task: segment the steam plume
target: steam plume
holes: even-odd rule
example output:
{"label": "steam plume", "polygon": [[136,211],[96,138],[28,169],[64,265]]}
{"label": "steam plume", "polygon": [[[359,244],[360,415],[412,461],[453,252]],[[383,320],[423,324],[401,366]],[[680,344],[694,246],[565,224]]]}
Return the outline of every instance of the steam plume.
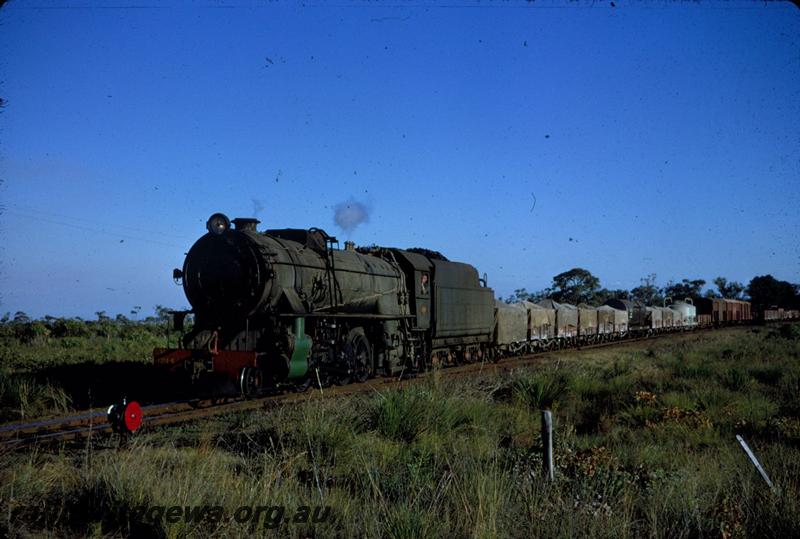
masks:
{"label": "steam plume", "polygon": [[334,208],[334,220],[335,224],[349,235],[353,233],[358,226],[369,221],[369,210],[366,205],[352,198],[344,202],[337,204]]}
{"label": "steam plume", "polygon": [[264,208],[264,204],[261,200],[256,198],[252,198],[253,211],[252,213],[253,217],[258,217],[258,216]]}

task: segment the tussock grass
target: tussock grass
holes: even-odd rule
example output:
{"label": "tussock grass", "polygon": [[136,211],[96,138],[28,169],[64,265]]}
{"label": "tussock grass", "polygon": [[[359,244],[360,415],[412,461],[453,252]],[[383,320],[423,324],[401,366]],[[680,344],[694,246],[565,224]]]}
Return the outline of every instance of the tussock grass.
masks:
{"label": "tussock grass", "polygon": [[[0,454],[0,535],[195,537],[449,537],[480,538],[521,537],[791,537],[800,535],[800,343],[791,332],[738,330],[709,333],[580,355],[562,353],[556,363],[500,376],[489,373],[475,379],[455,381],[442,376],[411,387],[347,399],[311,400],[301,405],[229,416],[139,435],[124,449],[87,445],[84,450]],[[230,515],[240,506],[329,506],[333,518],[323,523],[273,522],[275,527],[236,522]],[[227,516],[218,522],[149,522],[135,516],[141,506],[222,506]],[[545,406],[554,409],[556,482],[543,482],[538,411]],[[774,493],[767,488],[735,441],[737,432],[748,440],[778,488]]]}
{"label": "tussock grass", "polygon": [[31,376],[23,375],[11,375],[7,373],[0,373],[0,418],[2,422],[28,418],[48,414],[67,413],[72,407],[72,400],[63,388],[44,382],[40,382]]}

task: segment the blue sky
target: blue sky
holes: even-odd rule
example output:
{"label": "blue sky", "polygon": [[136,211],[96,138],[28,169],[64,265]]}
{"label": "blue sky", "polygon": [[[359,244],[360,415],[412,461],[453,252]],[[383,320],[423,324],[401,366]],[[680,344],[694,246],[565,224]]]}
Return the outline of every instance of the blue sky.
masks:
{"label": "blue sky", "polygon": [[[147,313],[157,304],[183,308],[188,303],[170,277],[212,212],[259,217],[264,227],[320,227],[355,243],[430,247],[479,268],[500,297],[518,288],[543,289],[555,274],[575,266],[588,268],[610,288],[637,286],[641,277],[654,272],[660,285],[671,279],[725,277],[743,282],[765,272],[795,282],[800,281],[800,10],[788,3],[724,3],[528,2],[368,3],[135,2],[123,3],[12,1],[0,10],[0,95],[9,102],[0,115],[0,293],[0,312],[90,316],[97,310],[126,314],[136,305]],[[352,199],[369,207],[369,220],[349,234],[334,225],[334,206]]]}

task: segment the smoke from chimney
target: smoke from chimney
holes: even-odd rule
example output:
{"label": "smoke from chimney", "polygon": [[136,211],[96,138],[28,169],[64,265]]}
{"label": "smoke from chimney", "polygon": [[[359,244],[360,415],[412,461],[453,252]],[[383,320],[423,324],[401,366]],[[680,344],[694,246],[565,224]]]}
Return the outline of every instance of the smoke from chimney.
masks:
{"label": "smoke from chimney", "polygon": [[251,200],[252,200],[253,209],[252,216],[254,217],[258,217],[261,212],[264,208],[264,206],[263,202],[259,199],[253,197]]}
{"label": "smoke from chimney", "polygon": [[369,221],[369,209],[366,205],[352,198],[347,201],[337,204],[334,208],[334,220],[335,224],[350,236],[358,226]]}

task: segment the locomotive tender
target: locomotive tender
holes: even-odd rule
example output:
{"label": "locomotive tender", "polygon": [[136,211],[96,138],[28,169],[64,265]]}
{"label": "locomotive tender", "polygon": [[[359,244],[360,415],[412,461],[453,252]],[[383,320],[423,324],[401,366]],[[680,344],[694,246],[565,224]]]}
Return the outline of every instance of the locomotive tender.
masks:
{"label": "locomotive tender", "polygon": [[[194,313],[194,325],[183,337],[180,348],[154,349],[155,364],[219,391],[252,395],[266,388],[289,384],[299,389],[365,380],[374,375],[400,375],[424,370],[432,366],[496,359],[502,356],[596,343],[700,327],[747,323],[755,318],[748,301],[699,298],[676,301],[668,306],[646,306],[642,302],[614,299],[599,307],[559,303],[549,299],[536,303],[525,301],[511,305],[495,300],[493,291],[472,265],[449,261],[435,251],[379,247],[357,248],[349,241],[339,250],[337,240],[320,229],[282,229],[257,231],[257,219],[238,218],[231,221],[220,212],[209,217],[207,231],[188,251],[182,269],[174,269],[173,278],[182,284],[192,310],[175,313],[175,326],[182,329],[184,315]],[[796,317],[777,312],[764,311],[763,319]]]}

